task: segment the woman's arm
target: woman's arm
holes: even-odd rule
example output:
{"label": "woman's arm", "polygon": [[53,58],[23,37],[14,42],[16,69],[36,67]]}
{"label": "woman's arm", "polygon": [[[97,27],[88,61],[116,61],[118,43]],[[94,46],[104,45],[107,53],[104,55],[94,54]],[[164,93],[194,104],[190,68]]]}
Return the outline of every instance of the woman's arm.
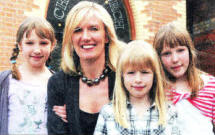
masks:
{"label": "woman's arm", "polygon": [[68,134],[67,123],[65,123],[58,115],[57,116],[53,110],[53,106],[55,105],[62,106],[65,104],[64,98],[65,94],[64,95],[65,90],[63,88],[63,79],[59,78],[56,74],[50,78],[48,84],[48,118],[47,122],[48,134],[53,135],[63,135]]}

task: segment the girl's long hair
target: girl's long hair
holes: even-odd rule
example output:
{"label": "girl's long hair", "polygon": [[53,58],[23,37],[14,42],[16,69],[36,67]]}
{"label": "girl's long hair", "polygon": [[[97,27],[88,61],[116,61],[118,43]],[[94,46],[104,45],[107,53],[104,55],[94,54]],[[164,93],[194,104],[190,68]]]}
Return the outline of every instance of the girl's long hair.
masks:
{"label": "girl's long hair", "polygon": [[17,65],[16,60],[18,56],[20,51],[19,46],[20,45],[21,47],[21,43],[24,35],[27,37],[31,34],[32,30],[35,30],[35,33],[41,38],[45,38],[50,40],[53,47],[55,45],[56,41],[54,30],[52,26],[45,18],[35,17],[29,17],[25,19],[19,27],[16,36],[16,42],[15,47],[13,50],[12,55],[10,59],[12,63],[12,78],[19,80],[20,80],[21,76],[21,75],[17,67]]}
{"label": "girl's long hair", "polygon": [[[201,72],[196,66],[197,58],[195,49],[191,38],[188,32],[185,28],[181,28],[177,27],[174,23],[170,23],[161,27],[157,33],[156,33],[153,45],[157,52],[160,58],[161,58],[161,51],[162,51],[164,47],[168,47],[173,48],[177,46],[185,46],[188,48],[189,52],[189,66],[188,66],[186,74],[189,86],[191,87],[191,98],[196,97],[198,93],[199,90],[202,89],[203,85],[203,81],[201,78]],[[169,80],[174,82],[176,78],[166,71],[164,67],[164,70]]]}
{"label": "girl's long hair", "polygon": [[166,87],[166,83],[163,70],[159,60],[159,58],[156,52],[152,46],[152,45],[140,40],[136,40],[129,43],[124,49],[117,62],[116,78],[114,90],[113,101],[115,119],[122,127],[127,128],[129,127],[128,117],[127,110],[127,102],[129,99],[129,94],[124,85],[123,78],[123,73],[126,68],[131,68],[135,70],[142,70],[145,68],[149,68],[153,70],[154,76],[153,85],[150,91],[149,96],[151,104],[155,102],[155,105],[159,112],[159,124],[165,124],[166,116],[166,107],[165,103],[166,101],[164,91],[164,87]]}

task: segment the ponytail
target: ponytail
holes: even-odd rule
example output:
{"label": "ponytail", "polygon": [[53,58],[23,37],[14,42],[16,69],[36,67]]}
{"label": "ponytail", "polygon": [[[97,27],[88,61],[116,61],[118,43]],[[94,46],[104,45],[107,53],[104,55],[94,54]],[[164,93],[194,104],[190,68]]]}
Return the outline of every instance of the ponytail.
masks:
{"label": "ponytail", "polygon": [[12,65],[12,78],[17,79],[15,80],[20,80],[21,76],[19,71],[18,70],[17,66],[16,65],[16,60],[19,54],[19,50],[18,45],[16,42],[15,47],[13,50],[12,55],[10,59],[10,61]]}

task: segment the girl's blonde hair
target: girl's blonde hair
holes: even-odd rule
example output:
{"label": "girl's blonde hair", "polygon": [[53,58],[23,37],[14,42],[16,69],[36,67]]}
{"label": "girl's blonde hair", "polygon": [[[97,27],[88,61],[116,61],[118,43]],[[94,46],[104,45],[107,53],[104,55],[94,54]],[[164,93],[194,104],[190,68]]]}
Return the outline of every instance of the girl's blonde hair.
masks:
{"label": "girl's blonde hair", "polygon": [[155,102],[155,106],[156,106],[159,112],[159,124],[165,124],[166,115],[165,98],[164,87],[166,87],[166,82],[164,77],[164,73],[158,56],[152,45],[140,40],[136,40],[131,42],[125,47],[120,56],[117,62],[116,77],[113,99],[114,113],[116,121],[122,126],[126,128],[129,127],[128,118],[127,114],[126,113],[127,103],[126,103],[129,97],[128,95],[129,95],[124,85],[123,78],[123,73],[126,68],[130,68],[130,67],[136,70],[141,70],[145,68],[149,68],[153,71],[154,75],[153,85],[150,91],[149,96],[151,103],[151,104]]}
{"label": "girl's blonde hair", "polygon": [[93,2],[85,1],[81,1],[73,7],[70,11],[67,16],[66,21],[64,32],[62,47],[62,56],[61,67],[65,73],[77,73],[77,62],[79,65],[79,60],[74,59],[74,54],[75,56],[73,45],[71,38],[75,29],[79,24],[82,20],[86,18],[86,16],[94,15],[100,19],[104,24],[106,35],[107,36],[109,40],[108,51],[108,62],[107,60],[109,67],[113,70],[115,70],[116,60],[118,56],[120,50],[124,43],[118,40],[116,33],[114,28],[113,21],[109,13],[100,5]]}
{"label": "girl's blonde hair", "polygon": [[45,18],[35,17],[29,17],[25,19],[19,27],[16,36],[16,42],[15,47],[13,50],[12,55],[10,59],[12,64],[12,77],[15,79],[20,80],[21,76],[16,65],[16,60],[18,56],[20,50],[19,49],[19,44],[20,46],[23,38],[26,32],[26,37],[29,37],[30,33],[31,35],[32,30],[35,30],[35,32],[40,38],[44,38],[50,40],[53,47],[55,45],[56,41],[54,30],[52,26]]}
{"label": "girl's blonde hair", "polygon": [[[173,23],[169,23],[161,27],[157,33],[156,33],[153,45],[157,52],[160,58],[161,58],[161,51],[162,51],[164,47],[168,47],[173,48],[177,46],[185,46],[188,48],[189,54],[189,65],[186,73],[188,82],[190,87],[191,87],[191,96],[192,98],[197,96],[198,91],[203,87],[203,82],[200,75],[201,75],[201,72],[198,68],[197,70],[196,64],[197,58],[195,49],[191,38],[189,33],[188,32],[185,28],[180,28],[176,26],[177,25]],[[168,78],[171,80],[169,81],[175,81],[176,78],[175,78],[169,73],[164,69]]]}

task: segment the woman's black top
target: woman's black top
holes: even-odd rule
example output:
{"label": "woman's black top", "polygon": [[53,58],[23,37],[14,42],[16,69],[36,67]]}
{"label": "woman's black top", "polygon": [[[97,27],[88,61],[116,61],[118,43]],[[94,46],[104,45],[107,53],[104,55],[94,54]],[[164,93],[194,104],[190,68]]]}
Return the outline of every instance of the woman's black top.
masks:
{"label": "woman's black top", "polygon": [[95,113],[91,114],[93,113],[88,113],[84,111],[80,110],[80,119],[79,117],[80,121],[80,124],[83,135],[93,135],[94,130],[95,128],[99,113]]}
{"label": "woman's black top", "polygon": [[[48,85],[48,118],[47,122],[48,134],[53,135],[84,135],[84,133],[88,135],[92,133],[93,127],[95,127],[98,116],[84,114],[80,111],[79,104],[79,81],[80,77],[78,76],[74,76],[67,74],[62,71],[60,71],[52,76],[49,80]],[[52,111],[53,106],[55,105],[59,105],[64,106],[62,105],[66,104],[66,108],[67,116],[68,123],[63,122],[60,117],[56,115],[54,111]],[[111,101],[112,97],[115,79],[115,72],[109,72],[108,77],[109,98]],[[88,131],[88,128],[92,130]],[[82,130],[85,129],[87,130]]]}

